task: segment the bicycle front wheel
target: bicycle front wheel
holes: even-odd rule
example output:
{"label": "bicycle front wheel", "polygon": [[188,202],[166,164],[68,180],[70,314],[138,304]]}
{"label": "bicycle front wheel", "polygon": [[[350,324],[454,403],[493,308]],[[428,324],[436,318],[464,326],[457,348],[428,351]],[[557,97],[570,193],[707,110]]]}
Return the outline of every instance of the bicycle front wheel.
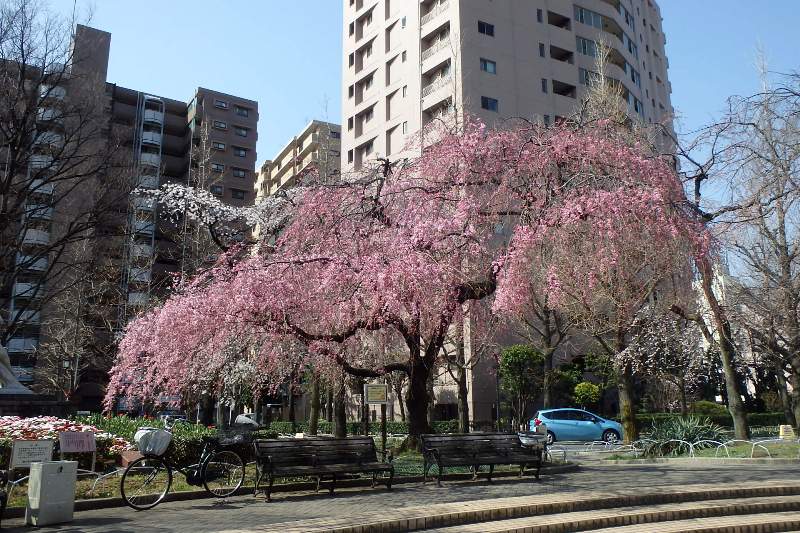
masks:
{"label": "bicycle front wheel", "polygon": [[121,485],[121,495],[126,504],[136,510],[145,510],[153,508],[163,500],[168,492],[172,481],[172,472],[168,465],[159,457],[142,457],[129,464],[122,476]]}
{"label": "bicycle front wheel", "polygon": [[213,453],[207,462],[203,466],[202,478],[205,489],[214,496],[222,498],[230,496],[236,492],[243,484],[245,473],[245,466],[241,457],[235,452],[228,450],[221,450]]}

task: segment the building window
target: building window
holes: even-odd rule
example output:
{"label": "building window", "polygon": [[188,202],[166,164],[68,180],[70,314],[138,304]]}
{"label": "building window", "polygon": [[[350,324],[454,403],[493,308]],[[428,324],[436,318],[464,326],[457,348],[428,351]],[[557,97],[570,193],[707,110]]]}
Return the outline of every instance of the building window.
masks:
{"label": "building window", "polygon": [[351,37],[354,33],[355,25],[352,21],[349,25],[349,34]]}
{"label": "building window", "polygon": [[353,129],[354,121],[353,117],[349,117],[348,120],[348,130],[352,130]]}
{"label": "building window", "polygon": [[232,171],[233,176],[239,178],[244,178],[247,176],[247,172],[245,169],[237,168],[233,168]]}
{"label": "building window", "polygon": [[402,96],[404,99],[407,95],[407,86],[403,86],[402,91]]}
{"label": "building window", "polygon": [[349,56],[349,65],[351,68],[354,64],[354,53],[351,53]]}
{"label": "building window", "polygon": [[483,58],[480,58],[480,70],[492,74],[497,74],[496,67],[496,62],[494,61]]}
{"label": "building window", "polygon": [[482,96],[481,99],[481,107],[486,110],[497,112],[499,111],[499,104],[498,100],[490,97]]}
{"label": "building window", "polygon": [[214,99],[214,106],[221,109],[228,109],[228,104],[226,101],[218,99]]}
{"label": "building window", "polygon": [[596,57],[597,53],[597,43],[592,40],[583,38],[579,36],[576,36],[576,44],[578,52],[584,55]]}
{"label": "building window", "polygon": [[234,106],[234,111],[236,115],[244,117],[248,117],[249,115],[249,109],[242,107],[238,106]]}
{"label": "building window", "polygon": [[231,197],[234,199],[240,200],[244,200],[246,197],[246,191],[238,189],[232,188],[230,189],[231,193]]}
{"label": "building window", "polygon": [[541,9],[537,9],[537,22],[542,23],[543,23],[543,10]]}
{"label": "building window", "polygon": [[354,85],[350,85],[348,89],[348,96],[349,98],[353,98],[354,96]]}
{"label": "building window", "polygon": [[219,129],[223,129],[223,130],[227,129],[227,123],[223,121],[219,121],[215,120],[212,124],[213,127]]}
{"label": "building window", "polygon": [[548,80],[544,78],[542,78],[541,81],[541,89],[543,93],[548,93]]}
{"label": "building window", "polygon": [[550,115],[544,115],[543,117],[543,121],[545,126],[550,126],[551,122],[551,118]]}
{"label": "building window", "polygon": [[599,14],[584,8],[578,6],[574,6],[575,19],[580,22],[587,25],[594,26],[595,28],[602,29],[603,25],[602,16]]}
{"label": "building window", "polygon": [[408,122],[403,122],[402,125],[402,132],[403,134],[407,134],[408,132]]}
{"label": "building window", "polygon": [[212,185],[210,188],[211,193],[218,196],[223,196],[224,190],[222,186],[218,185]]}
{"label": "building window", "polygon": [[373,141],[371,140],[365,144],[363,148],[363,151],[364,155],[368,155],[372,153],[373,149]]}
{"label": "building window", "polygon": [[215,151],[216,150],[224,151],[226,147],[225,143],[217,142],[212,142],[212,147]]}
{"label": "building window", "polygon": [[330,137],[334,139],[340,139],[341,137],[341,133],[337,131],[331,131],[330,133]]}
{"label": "building window", "polygon": [[539,53],[540,57],[544,57],[546,56],[545,45],[544,43],[539,43]]}
{"label": "building window", "polygon": [[369,108],[364,112],[363,116],[363,120],[364,122],[368,122],[372,119],[374,115],[373,108]]}
{"label": "building window", "polygon": [[247,155],[247,149],[239,147],[234,147],[233,152],[234,150],[234,155],[238,157],[246,157]]}
{"label": "building window", "polygon": [[478,29],[479,33],[489,36],[494,36],[494,25],[482,21],[478,21]]}
{"label": "building window", "polygon": [[353,151],[354,150],[349,150],[347,153],[347,155],[348,163],[352,163],[354,158]]}
{"label": "building window", "polygon": [[406,62],[407,58],[407,52],[405,51],[403,51],[401,56],[401,60],[402,62]]}
{"label": "building window", "polygon": [[407,24],[407,20],[405,16],[401,18],[401,28],[405,28]]}
{"label": "building window", "polygon": [[238,127],[234,127],[234,131],[237,136],[243,137],[247,137],[248,135],[248,129],[246,128]]}
{"label": "building window", "polygon": [[224,164],[216,163],[212,163],[211,166],[212,171],[217,172],[224,172],[224,168],[225,168]]}

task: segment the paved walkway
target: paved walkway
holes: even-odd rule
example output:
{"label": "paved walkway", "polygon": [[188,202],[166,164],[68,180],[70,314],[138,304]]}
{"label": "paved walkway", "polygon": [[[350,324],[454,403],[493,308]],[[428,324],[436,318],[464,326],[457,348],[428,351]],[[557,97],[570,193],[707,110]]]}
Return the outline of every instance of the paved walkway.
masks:
{"label": "paved walkway", "polygon": [[[433,483],[399,484],[391,493],[382,488],[342,489],[332,498],[326,493],[276,493],[271,504],[251,496],[236,497],[224,502],[207,499],[178,502],[167,501],[150,511],[138,512],[125,508],[102,509],[77,513],[73,523],[57,527],[36,528],[36,532],[97,533],[135,533],[144,531],[156,533],[197,533],[230,530],[244,531],[262,529],[270,524],[315,518],[342,517],[369,512],[380,513],[382,509],[399,509],[430,504],[516,496],[562,493],[567,497],[571,491],[628,491],[635,493],[637,489],[704,483],[716,483],[733,486],[744,481],[769,483],[779,479],[800,479],[800,465],[682,465],[586,466],[579,472],[542,476],[542,481],[507,479],[497,479],[491,486],[484,482],[446,482],[441,489]],[[4,522],[9,531],[34,531],[21,527],[21,519]]]}

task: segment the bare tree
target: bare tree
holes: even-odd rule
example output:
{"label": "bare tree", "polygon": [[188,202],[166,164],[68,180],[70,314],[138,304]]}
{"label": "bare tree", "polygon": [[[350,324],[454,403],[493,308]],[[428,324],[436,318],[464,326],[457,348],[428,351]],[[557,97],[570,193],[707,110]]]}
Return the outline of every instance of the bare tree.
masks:
{"label": "bare tree", "polygon": [[125,232],[125,213],[130,193],[134,186],[131,178],[129,154],[122,155],[109,129],[104,75],[93,69],[85,47],[72,46],[73,21],[51,15],[37,0],[12,0],[0,6],[0,127],[0,324],[0,342],[7,344],[12,337],[24,335],[37,327],[41,311],[48,303],[87,279],[94,254],[72,253],[89,242],[114,247],[113,240]]}

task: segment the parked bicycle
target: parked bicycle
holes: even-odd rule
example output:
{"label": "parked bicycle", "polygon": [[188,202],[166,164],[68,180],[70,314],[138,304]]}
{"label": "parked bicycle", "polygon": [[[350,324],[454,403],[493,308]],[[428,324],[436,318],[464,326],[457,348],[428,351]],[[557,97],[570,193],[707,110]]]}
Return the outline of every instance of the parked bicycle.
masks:
{"label": "parked bicycle", "polygon": [[146,510],[154,507],[164,500],[171,486],[173,478],[173,471],[177,471],[184,475],[188,484],[195,486],[203,486],[207,492],[216,497],[223,498],[233,495],[243,484],[245,473],[245,464],[240,454],[226,447],[246,441],[247,432],[217,437],[203,436],[203,447],[198,463],[182,468],[174,464],[164,455],[172,439],[172,430],[175,420],[166,420],[165,429],[151,428],[141,428],[136,432],[135,440],[142,456],[129,464],[122,475],[121,486],[121,495],[126,504],[136,510]]}

